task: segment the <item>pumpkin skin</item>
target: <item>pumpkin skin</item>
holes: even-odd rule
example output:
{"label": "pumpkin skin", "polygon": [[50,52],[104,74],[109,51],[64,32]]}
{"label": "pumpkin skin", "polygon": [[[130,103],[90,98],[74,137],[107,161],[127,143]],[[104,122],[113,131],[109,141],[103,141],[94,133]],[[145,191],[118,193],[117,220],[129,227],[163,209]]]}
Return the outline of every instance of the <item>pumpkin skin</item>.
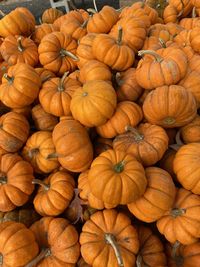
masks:
{"label": "pumpkin skin", "polygon": [[191,12],[193,7],[192,2],[193,1],[187,0],[169,0],[169,5],[173,5],[179,12],[183,11],[182,12],[181,16],[185,17],[186,16]]}
{"label": "pumpkin skin", "polygon": [[31,112],[33,121],[35,126],[38,131],[52,131],[58,122],[58,118],[44,111],[44,110],[40,104],[38,104],[33,107]]}
{"label": "pumpkin skin", "polygon": [[155,51],[159,49],[163,48],[163,47],[158,37],[154,36],[148,36],[150,37],[146,37],[144,44],[142,48],[142,50],[153,50]]}
{"label": "pumpkin skin", "polygon": [[169,47],[164,49],[160,49],[155,52],[146,50],[148,51],[143,50],[138,53],[141,55],[146,55],[139,62],[136,71],[136,78],[139,85],[145,89],[150,90],[160,86],[176,84],[175,83],[179,82],[185,75],[187,70],[188,63],[187,62],[187,57],[184,52],[180,49],[172,47]]}
{"label": "pumpkin skin", "polygon": [[43,24],[36,26],[34,31],[32,35],[32,38],[33,40],[37,45],[40,44],[43,37],[50,33],[57,31],[58,29],[55,25],[51,24],[43,23]]}
{"label": "pumpkin skin", "polygon": [[47,70],[43,68],[35,68],[35,70],[39,75],[42,83],[43,83],[50,79],[51,78],[53,78],[57,76],[51,71]]}
{"label": "pumpkin skin", "polygon": [[31,106],[29,105],[30,106],[26,106],[22,108],[17,108],[11,109],[11,111],[19,114],[24,116],[26,119],[30,119],[31,115]]}
{"label": "pumpkin skin", "polygon": [[199,27],[200,25],[200,21],[198,17],[197,18],[195,17],[193,18],[183,18],[180,22],[179,24],[185,29],[187,30],[191,30],[196,27]]}
{"label": "pumpkin skin", "polygon": [[0,263],[2,266],[13,267],[11,266],[19,267],[27,265],[30,261],[36,257],[39,251],[38,245],[35,239],[35,237],[31,230],[27,229],[24,224],[15,222],[4,222],[0,224],[0,234],[1,242],[0,251],[1,259]]}
{"label": "pumpkin skin", "polygon": [[93,159],[93,149],[92,144],[89,138],[87,131],[79,122],[72,119],[63,119],[56,125],[53,131],[53,140],[56,150],[57,155],[58,153],[58,160],[62,166],[64,168],[70,171],[75,172],[81,172],[87,170],[91,163]]}
{"label": "pumpkin skin", "polygon": [[26,144],[23,149],[22,154],[25,159],[26,160],[31,163],[36,173],[49,173],[59,167],[59,164],[56,156],[55,155],[55,147],[53,143],[52,137],[52,133],[47,131],[37,131],[30,136],[27,141]]}
{"label": "pumpkin skin", "polygon": [[52,71],[59,75],[62,75],[67,71],[71,72],[75,70],[76,66],[77,57],[75,56],[76,52],[77,44],[75,40],[70,36],[56,31],[48,34],[43,37],[40,44],[39,45],[38,50],[40,63],[42,64],[44,68]]}
{"label": "pumpkin skin", "polygon": [[19,63],[9,68],[6,74],[4,74],[0,88],[0,100],[7,106],[11,108],[22,108],[30,104],[37,98],[41,84],[41,81],[39,76],[33,67],[32,67],[27,64],[23,63]]}
{"label": "pumpkin skin", "polygon": [[197,242],[200,235],[199,227],[200,225],[200,220],[199,216],[200,208],[200,197],[183,188],[177,189],[176,198],[172,208],[163,215],[157,222],[157,227],[160,233],[164,235],[167,240],[172,244],[178,241],[182,244],[187,245]]}
{"label": "pumpkin skin", "polygon": [[134,68],[129,68],[129,69],[123,72],[117,73],[116,76],[115,81],[116,79],[116,91],[118,102],[127,100],[131,101],[135,101],[139,98],[143,91],[142,87],[139,86],[136,80],[136,69]]}
{"label": "pumpkin skin", "polygon": [[111,71],[110,70],[108,66],[101,62],[96,60],[90,60],[83,65],[85,66],[80,69],[80,75],[79,80],[80,78],[81,83],[85,83],[88,81],[94,80],[98,80],[111,81],[112,77]]}
{"label": "pumpkin skin", "polygon": [[45,248],[46,254],[42,260],[38,264],[37,262],[37,267],[52,266],[64,267],[66,266],[75,267],[75,265],[78,260],[80,253],[80,246],[78,242],[78,234],[74,226],[71,225],[66,219],[60,218],[47,217],[43,217],[43,218],[33,224],[30,229],[32,230],[36,238],[37,243],[38,243],[41,250]]}
{"label": "pumpkin skin", "polygon": [[45,216],[57,216],[63,212],[68,206],[73,197],[74,193],[75,182],[72,176],[66,172],[62,171],[58,171],[58,172],[53,173],[43,181],[38,180],[40,181],[35,180],[34,183],[40,185],[40,187],[33,201],[35,209],[40,215]]}
{"label": "pumpkin skin", "polygon": [[186,125],[180,129],[181,137],[181,138],[185,144],[190,143],[200,142],[200,116],[196,116],[194,120],[190,123]]}
{"label": "pumpkin skin", "polygon": [[170,148],[170,149],[167,150],[159,163],[159,167],[168,172],[173,178],[174,179],[176,180],[176,176],[173,169],[173,163],[176,153],[176,151],[175,150]]}
{"label": "pumpkin skin", "polygon": [[196,71],[196,72],[200,73],[200,65],[199,67],[200,61],[200,55],[196,54],[192,56],[189,62],[189,67],[192,71]]}
{"label": "pumpkin skin", "polygon": [[8,152],[17,152],[23,145],[26,141],[28,137],[29,133],[29,124],[26,118],[22,115],[15,112],[9,112],[0,117],[0,144],[1,148],[2,148]]}
{"label": "pumpkin skin", "polygon": [[55,20],[63,15],[63,12],[61,10],[54,8],[49,8],[45,10],[42,15],[42,23],[44,23],[53,24],[53,23]]}
{"label": "pumpkin skin", "polygon": [[136,17],[132,17],[126,16],[128,17],[121,18],[114,26],[111,30],[111,32],[109,33],[112,37],[117,38],[118,34],[118,28],[121,26],[123,30],[122,39],[122,43],[126,44],[136,52],[143,47],[144,41],[146,37],[146,26],[144,22],[140,19]]}
{"label": "pumpkin skin", "polygon": [[105,5],[99,12],[94,14],[89,20],[87,24],[87,32],[90,33],[108,33],[118,20],[119,16],[119,13],[113,8],[111,6]]}
{"label": "pumpkin skin", "polygon": [[162,243],[158,237],[154,234],[153,233],[150,228],[141,225],[141,226],[138,227],[138,234],[140,246],[139,252],[137,258],[137,263],[141,263],[140,264],[139,266],[143,267],[147,266],[152,267],[156,266],[157,267],[166,267],[167,265],[167,261],[166,256],[164,252],[164,248]]}
{"label": "pumpkin skin", "polygon": [[143,106],[143,110],[145,118],[151,123],[159,125],[165,128],[171,128],[184,126],[190,122],[195,118],[196,114],[196,107],[197,109],[196,101],[194,97],[191,92],[187,91],[184,87],[177,85],[167,86],[159,87],[149,93],[145,99]]}
{"label": "pumpkin skin", "polygon": [[98,60],[111,67],[111,69],[119,71],[124,71],[131,67],[133,64],[135,59],[135,55],[133,50],[129,47],[126,45],[124,45],[121,39],[121,33],[123,37],[123,30],[122,28],[118,29],[118,38],[113,37],[107,34],[98,34],[93,41],[92,45],[92,49],[94,57]]}
{"label": "pumpkin skin", "polygon": [[[200,147],[200,143],[189,143],[191,144],[184,145],[180,148],[176,154],[173,165],[175,174],[176,174],[178,180],[185,189],[190,190],[194,193],[196,194],[200,194],[200,185],[199,181],[200,181],[199,173],[200,171],[198,162],[199,162],[200,153],[199,152]],[[190,166],[189,168],[187,167]]]}
{"label": "pumpkin skin", "polygon": [[160,160],[164,154],[168,147],[168,137],[164,129],[158,126],[147,123],[138,125],[140,126],[136,129],[129,127],[127,132],[116,137],[113,142],[113,148],[116,150],[127,152],[132,154],[139,161],[145,166],[150,166],[154,164]]}
{"label": "pumpkin skin", "polygon": [[35,19],[31,12],[28,9],[24,8],[16,8],[16,9],[12,11],[7,15],[1,19],[0,24],[0,36],[5,38],[6,37],[10,35],[19,35],[28,36],[34,31],[35,25]]}
{"label": "pumpkin skin", "polygon": [[89,33],[82,38],[81,39],[77,48],[76,54],[79,59],[79,62],[78,60],[77,64],[79,68],[82,68],[84,64],[90,60],[96,59],[95,58],[92,51],[92,45],[94,40],[96,36],[96,34],[94,33]]}
{"label": "pumpkin skin", "polygon": [[200,49],[199,46],[200,42],[200,38],[199,37],[200,31],[199,27],[195,27],[197,28],[193,28],[191,31],[190,36],[190,40],[191,46],[194,51],[198,53],[200,53]]}
{"label": "pumpkin skin", "polygon": [[124,101],[117,104],[116,110],[112,117],[104,124],[96,128],[97,132],[101,137],[108,138],[112,138],[119,134],[121,134],[125,132],[127,126],[131,126],[133,127],[137,126],[139,122],[143,119],[143,114],[141,109],[140,106],[132,102],[128,101]]}
{"label": "pumpkin skin", "polygon": [[140,220],[148,223],[157,221],[158,219],[162,217],[165,212],[169,210],[172,206],[174,201],[176,192],[174,183],[170,175],[165,171],[159,168],[155,167],[150,167],[145,170],[147,181],[147,186],[146,190],[142,196],[133,203],[128,204],[128,208],[133,215]]}
{"label": "pumpkin skin", "polygon": [[18,63],[25,63],[30,65],[33,66],[37,65],[38,61],[38,53],[36,44],[30,39],[29,38],[25,38],[21,36],[15,36],[9,35],[11,36],[6,37],[3,42],[0,48],[0,51],[2,56],[4,60],[8,62],[9,65],[14,65]]}
{"label": "pumpkin skin", "polygon": [[180,14],[178,10],[172,5],[167,5],[165,9],[164,8],[163,17],[165,24],[168,23],[172,22],[173,23],[178,23],[179,14]]}
{"label": "pumpkin skin", "polygon": [[94,149],[94,158],[96,157],[103,152],[109,149],[112,149],[112,140],[108,138],[97,137],[94,141],[93,145]]}
{"label": "pumpkin skin", "polygon": [[[94,159],[91,165],[88,176],[89,183],[92,194],[99,199],[108,204],[114,205],[125,204],[131,203],[140,197],[144,193],[147,183],[143,167],[133,156],[122,151],[107,150]],[[99,175],[101,175],[104,174],[99,183]]]}
{"label": "pumpkin skin", "polygon": [[71,114],[70,107],[71,99],[74,93],[81,87],[81,83],[78,81],[69,77],[67,77],[67,73],[65,73],[62,78],[56,77],[57,78],[52,78],[44,83],[40,91],[39,96],[40,103],[45,112],[49,113],[55,116],[66,116]]}
{"label": "pumpkin skin", "polygon": [[0,170],[1,174],[0,183],[0,211],[6,212],[13,210],[17,207],[24,205],[28,200],[34,189],[34,185],[32,184],[33,178],[34,180],[33,174],[33,170],[30,164],[22,159],[21,157],[16,154],[6,154],[1,156],[0,163]]}
{"label": "pumpkin skin", "polygon": [[92,127],[102,125],[110,118],[111,118],[115,110],[117,104],[117,100],[115,92],[113,87],[108,83],[104,81],[99,80],[90,81],[86,82],[83,86],[75,91],[72,97],[70,106],[71,112],[74,118],[79,121],[85,126]]}
{"label": "pumpkin skin", "polygon": [[[130,267],[135,266],[136,256],[135,256],[139,249],[139,245],[138,236],[135,227],[131,223],[130,219],[123,213],[119,213],[115,210],[106,210],[102,211],[99,211],[92,215],[88,221],[84,225],[82,229],[82,233],[80,235],[81,253],[84,260],[90,265],[94,267],[102,266],[109,267],[119,267],[114,251],[111,245],[104,240],[109,236],[105,234],[109,233],[115,239],[119,249],[124,266]],[[105,253],[100,253],[101,250]]]}
{"label": "pumpkin skin", "polygon": [[77,267],[92,267],[86,263],[82,257],[78,262],[77,265]]}

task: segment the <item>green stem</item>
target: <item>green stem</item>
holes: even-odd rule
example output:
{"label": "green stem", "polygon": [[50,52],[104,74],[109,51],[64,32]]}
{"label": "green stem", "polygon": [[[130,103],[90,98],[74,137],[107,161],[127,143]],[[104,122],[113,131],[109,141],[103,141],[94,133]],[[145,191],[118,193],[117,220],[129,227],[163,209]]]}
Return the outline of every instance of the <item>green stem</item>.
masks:
{"label": "green stem", "polygon": [[46,257],[50,256],[51,254],[51,252],[49,248],[45,248],[47,249],[43,249],[40,253],[39,255],[26,265],[23,267],[34,267],[42,260]]}
{"label": "green stem", "polygon": [[162,38],[159,38],[159,42],[163,48],[166,48],[166,44]]}
{"label": "green stem", "polygon": [[0,173],[0,185],[7,184],[7,177],[5,173],[1,172]]}
{"label": "green stem", "polygon": [[3,76],[3,78],[4,78],[9,82],[7,83],[12,84],[14,80],[14,77],[10,77],[6,72]]}
{"label": "green stem", "polygon": [[34,148],[28,151],[28,156],[31,160],[38,152],[39,154],[39,149],[38,148]]}
{"label": "green stem", "polygon": [[142,50],[138,51],[138,56],[142,56],[141,57],[145,55],[152,55],[154,57],[155,61],[160,63],[161,62],[163,61],[163,58],[158,54],[154,51],[152,50]]}
{"label": "green stem", "polygon": [[176,208],[172,209],[170,213],[171,213],[171,216],[175,217],[173,218],[177,218],[177,217],[182,215],[186,213],[186,209],[185,209]]}
{"label": "green stem", "polygon": [[131,132],[133,134],[135,141],[142,141],[144,139],[144,135],[140,133],[137,129],[132,127],[128,125],[128,126],[125,127],[125,129],[127,132]]}
{"label": "green stem", "polygon": [[86,20],[82,23],[81,28],[85,29],[83,28],[86,28],[88,21],[89,20]]}
{"label": "green stem", "polygon": [[93,3],[95,11],[98,12],[96,1],[97,0],[93,0]]}
{"label": "green stem", "polygon": [[125,266],[124,265],[120,250],[120,249],[117,243],[114,235],[109,233],[106,233],[105,235],[105,239],[106,243],[107,243],[112,246],[113,249],[116,257],[117,259],[118,265],[121,267]]}
{"label": "green stem", "polygon": [[119,26],[118,29],[118,33],[117,44],[120,45],[122,44],[122,42],[123,30],[121,26]]}
{"label": "green stem", "polygon": [[52,153],[50,154],[45,158],[48,159],[54,159],[59,157],[60,156],[56,153]]}
{"label": "green stem", "polygon": [[50,188],[50,186],[46,184],[42,181],[38,179],[34,179],[32,182],[32,184],[36,185],[34,184],[39,185],[44,188],[44,190],[48,191]]}
{"label": "green stem", "polygon": [[72,58],[74,61],[78,61],[80,59],[78,57],[69,51],[65,50],[66,49],[61,49],[60,51],[60,55],[63,57],[67,56],[68,57]]}
{"label": "green stem", "polygon": [[180,246],[180,242],[178,241],[176,241],[173,246],[172,248],[172,252],[171,256],[172,254],[172,259],[175,261],[177,266],[182,266],[184,262],[184,260],[182,256],[181,255],[177,255],[177,252]]}
{"label": "green stem", "polygon": [[21,36],[17,38],[18,49],[21,53],[22,52],[24,51],[24,47],[22,45],[22,36]]}
{"label": "green stem", "polygon": [[3,266],[3,256],[1,252],[0,255],[0,266]]}
{"label": "green stem", "polygon": [[63,91],[65,90],[64,83],[65,80],[69,73],[70,72],[65,72],[61,79],[60,80],[58,87],[58,91],[64,92]]}
{"label": "green stem", "polygon": [[114,170],[116,173],[120,173],[123,172],[125,163],[126,162],[122,161],[114,165]]}
{"label": "green stem", "polygon": [[0,12],[0,16],[5,17],[6,15],[1,9]]}

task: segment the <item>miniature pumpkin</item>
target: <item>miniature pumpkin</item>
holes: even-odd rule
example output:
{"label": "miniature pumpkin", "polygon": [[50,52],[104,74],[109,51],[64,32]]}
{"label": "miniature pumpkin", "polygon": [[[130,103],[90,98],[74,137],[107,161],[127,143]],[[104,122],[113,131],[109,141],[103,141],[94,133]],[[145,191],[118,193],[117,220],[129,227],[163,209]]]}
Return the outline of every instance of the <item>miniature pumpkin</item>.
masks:
{"label": "miniature pumpkin", "polygon": [[191,46],[194,51],[198,53],[200,53],[200,47],[199,49],[200,41],[199,35],[200,33],[200,28],[198,27],[196,27],[192,29],[190,35],[190,40]]}
{"label": "miniature pumpkin", "polygon": [[200,228],[200,219],[199,215],[200,209],[200,197],[194,194],[187,190],[181,188],[177,190],[176,199],[171,209],[164,214],[157,222],[157,227],[160,233],[164,235],[167,240],[171,243],[178,241],[182,244],[186,245],[191,244],[197,242],[200,235],[199,226]]}
{"label": "miniature pumpkin", "polygon": [[33,201],[35,209],[40,215],[45,216],[56,216],[62,213],[68,206],[73,197],[74,193],[75,182],[72,176],[66,172],[62,171],[58,171],[53,173],[48,177],[42,181],[38,179],[34,179],[33,183],[36,184],[40,185],[40,187]]}
{"label": "miniature pumpkin", "polygon": [[34,189],[34,185],[32,184],[33,178],[34,180],[33,174],[33,170],[30,164],[22,159],[21,157],[16,154],[10,154],[12,153],[1,156],[0,163],[0,211],[6,212],[13,210],[17,207],[24,205],[28,200]]}
{"label": "miniature pumpkin", "polygon": [[31,115],[31,106],[29,105],[27,106],[26,106],[22,108],[15,108],[11,109],[11,111],[24,116],[26,119],[30,119]]}
{"label": "miniature pumpkin", "polygon": [[195,98],[192,93],[188,91],[183,87],[179,85],[173,85],[169,86],[165,86],[159,87],[149,93],[145,99],[143,106],[143,110],[145,118],[151,123],[159,125],[165,128],[169,128],[180,127],[185,125],[190,122],[195,118],[196,114],[196,109],[197,107]]}
{"label": "miniature pumpkin", "polygon": [[93,214],[90,218],[84,225],[80,236],[81,252],[83,259],[90,265],[94,267],[102,266],[109,267],[111,263],[113,267],[124,266],[131,267],[135,265],[136,259],[136,255],[139,249],[139,245],[138,236],[135,227],[131,223],[130,219],[124,213],[119,213],[115,210],[106,210],[102,211],[99,211]]}
{"label": "miniature pumpkin", "polygon": [[165,153],[163,157],[162,158],[159,163],[159,167],[166,171],[175,179],[176,176],[173,169],[173,163],[176,153],[175,149],[169,148]]}
{"label": "miniature pumpkin", "polygon": [[49,8],[45,10],[42,15],[42,23],[45,23],[52,24],[55,20],[63,15],[63,12],[61,10],[54,8]]}
{"label": "miniature pumpkin", "polygon": [[138,128],[134,128],[129,126],[126,128],[127,132],[116,137],[113,142],[113,148],[116,150],[127,152],[132,154],[137,160],[142,162],[146,166],[150,166],[154,164],[160,160],[164,154],[168,147],[168,137],[164,129],[156,125],[154,125],[147,123],[139,124]]}
{"label": "miniature pumpkin", "polygon": [[134,102],[127,101],[123,101],[119,103],[118,104],[115,111],[115,112],[111,118],[104,124],[96,128],[98,134],[103,137],[106,138],[112,138],[119,134],[123,134],[126,130],[126,127],[134,127],[138,125],[139,123],[143,118],[142,110],[141,110],[140,106],[134,103]]}
{"label": "miniature pumpkin", "polygon": [[25,146],[24,147],[22,153],[23,157],[29,162],[30,162],[33,167],[35,172],[40,173],[49,173],[59,167],[59,163],[58,162],[54,144],[53,143],[52,137],[52,133],[47,131],[38,131],[34,133],[28,138],[28,139]]}
{"label": "miniature pumpkin", "polygon": [[128,204],[128,207],[132,214],[140,220],[146,222],[152,222],[156,221],[163,216],[163,214],[171,208],[173,204],[175,197],[176,192],[174,183],[170,175],[165,171],[157,167],[150,167],[145,170],[147,181],[147,186],[146,190],[142,196],[132,203]]}
{"label": "miniature pumpkin", "polygon": [[36,71],[35,72],[34,68],[24,63],[18,63],[8,69],[7,73],[4,74],[2,79],[2,83],[0,87],[0,100],[7,106],[11,108],[21,108],[26,106],[30,104],[36,99],[38,95],[41,82],[40,78]]}
{"label": "miniature pumpkin", "polygon": [[181,16],[186,17],[191,12],[193,7],[192,2],[191,0],[169,0],[168,3],[169,1],[169,5],[173,5],[179,12],[182,12]]}
{"label": "miniature pumpkin", "polygon": [[180,129],[181,137],[184,143],[191,143],[200,142],[200,116],[196,116],[194,120]]}
{"label": "miniature pumpkin", "polygon": [[29,133],[29,124],[25,117],[22,115],[15,112],[9,112],[0,117],[0,144],[1,148],[2,148],[8,152],[17,152],[23,145],[26,141],[28,137]]}
{"label": "miniature pumpkin", "polygon": [[[139,198],[144,192],[147,184],[145,173],[143,167],[132,155],[127,153],[123,151],[107,150],[94,159],[91,165],[88,176],[89,183],[92,194],[99,199],[108,204],[116,205],[123,204],[127,204],[132,202]],[[98,179],[101,174],[101,180]]]}
{"label": "miniature pumpkin", "polygon": [[182,14],[181,10],[180,12],[172,5],[167,5],[164,10],[163,14],[163,18],[165,23],[170,23],[170,22],[174,23],[178,23],[179,18],[181,17],[181,12]]}
{"label": "miniature pumpkin", "polygon": [[4,222],[0,224],[0,237],[1,241],[0,254],[0,265],[3,266],[11,267],[13,266],[17,267],[26,266],[33,258],[37,256],[39,250],[38,245],[35,239],[35,237],[31,230],[27,229],[24,224],[15,222]]}
{"label": "miniature pumpkin", "polygon": [[87,131],[79,122],[72,119],[63,119],[56,125],[53,131],[53,140],[56,150],[57,155],[58,153],[58,160],[63,167],[68,170],[74,172],[80,172],[88,169],[92,161],[93,157],[93,150],[91,142],[88,135]]}
{"label": "miniature pumpkin", "polygon": [[42,83],[43,83],[50,79],[51,78],[53,78],[57,76],[51,71],[47,70],[43,68],[35,68],[35,70],[39,75]]}
{"label": "miniature pumpkin", "polygon": [[111,118],[114,113],[117,103],[116,95],[113,86],[108,83],[104,81],[99,80],[90,81],[86,82],[83,86],[75,91],[72,97],[70,107],[73,117],[84,125],[90,127],[98,126],[103,124],[110,118]]}
{"label": "miniature pumpkin", "polygon": [[32,37],[33,41],[37,44],[40,44],[43,37],[50,33],[57,31],[58,29],[55,25],[51,24],[43,23],[43,24],[36,26],[34,32],[33,31]]}

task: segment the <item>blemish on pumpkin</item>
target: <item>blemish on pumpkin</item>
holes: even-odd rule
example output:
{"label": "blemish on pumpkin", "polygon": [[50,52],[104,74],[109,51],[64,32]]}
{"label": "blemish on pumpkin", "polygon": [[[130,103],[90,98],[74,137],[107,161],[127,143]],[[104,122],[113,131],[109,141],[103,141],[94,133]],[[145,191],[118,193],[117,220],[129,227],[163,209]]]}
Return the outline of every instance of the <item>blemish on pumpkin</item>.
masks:
{"label": "blemish on pumpkin", "polygon": [[83,92],[82,96],[84,96],[84,97],[88,95],[88,92]]}

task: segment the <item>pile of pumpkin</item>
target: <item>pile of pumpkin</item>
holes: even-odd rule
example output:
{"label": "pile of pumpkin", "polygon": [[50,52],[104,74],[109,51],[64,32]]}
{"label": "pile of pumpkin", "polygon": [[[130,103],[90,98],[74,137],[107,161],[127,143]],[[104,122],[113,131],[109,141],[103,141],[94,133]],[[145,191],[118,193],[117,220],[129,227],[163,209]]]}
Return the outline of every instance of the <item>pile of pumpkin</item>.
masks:
{"label": "pile of pumpkin", "polygon": [[197,112],[200,105],[200,0],[173,0],[165,1],[146,0],[120,10],[105,6],[99,11],[91,9],[87,11],[81,9],[70,11],[67,15],[56,9],[48,9],[43,14],[40,25],[36,25],[34,17],[28,9],[19,7],[3,17],[0,21],[0,34],[1,38],[0,53],[0,76],[2,80],[0,89],[0,267],[32,267],[36,266],[71,267],[77,266],[82,267],[148,267],[200,267],[200,117]]}

